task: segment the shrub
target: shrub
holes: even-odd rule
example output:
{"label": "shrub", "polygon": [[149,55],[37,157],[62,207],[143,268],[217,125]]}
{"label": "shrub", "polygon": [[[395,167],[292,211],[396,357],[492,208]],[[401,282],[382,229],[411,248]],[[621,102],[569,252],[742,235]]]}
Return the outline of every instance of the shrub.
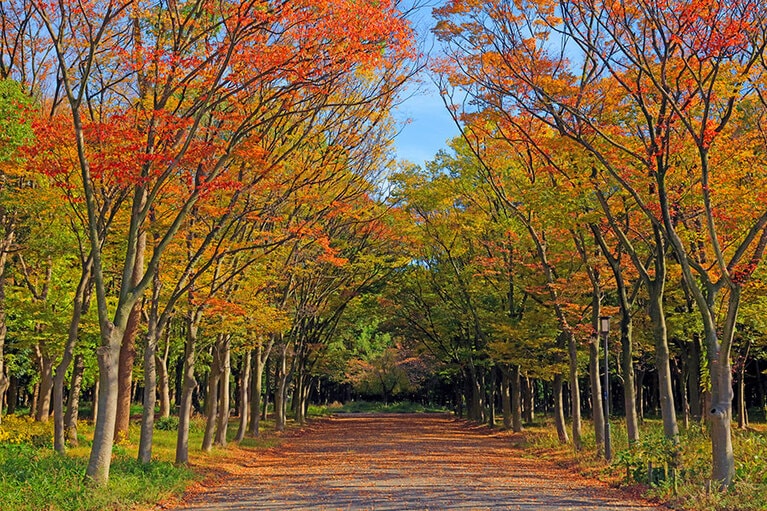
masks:
{"label": "shrub", "polygon": [[52,423],[35,422],[31,417],[25,416],[8,415],[4,417],[0,426],[0,443],[19,444],[30,444],[39,447],[48,447],[52,445],[53,438]]}

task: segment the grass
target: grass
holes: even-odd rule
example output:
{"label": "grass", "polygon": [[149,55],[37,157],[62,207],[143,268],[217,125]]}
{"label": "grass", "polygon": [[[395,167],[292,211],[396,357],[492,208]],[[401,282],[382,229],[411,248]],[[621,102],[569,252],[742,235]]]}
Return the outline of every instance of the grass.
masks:
{"label": "grass", "polygon": [[[120,511],[149,506],[182,493],[193,482],[200,479],[201,475],[186,467],[178,467],[173,464],[175,454],[177,417],[158,421],[153,444],[153,461],[145,465],[136,461],[140,428],[139,422],[132,422],[127,441],[114,445],[109,484],[105,487],[96,487],[86,482],[84,475],[88,460],[93,429],[89,423],[79,423],[79,446],[70,448],[63,457],[52,450],[52,421],[46,424],[34,423],[29,418],[3,417],[0,431],[5,433],[6,439],[0,438],[0,510],[29,511],[94,511],[101,510]],[[227,448],[215,448],[211,454],[202,453],[200,447],[204,430],[204,418],[195,416],[190,426],[189,445],[192,468],[216,463],[214,459],[227,456]],[[246,438],[239,446],[247,448],[265,448],[275,446],[279,440],[273,433],[273,421],[261,421],[265,434],[258,438]],[[234,419],[228,429],[229,439],[235,435],[238,424]]]}
{"label": "grass", "polygon": [[553,426],[549,422],[527,428],[524,433],[525,447],[531,456],[543,456],[574,468],[586,475],[599,478],[615,486],[623,486],[642,491],[645,496],[667,503],[676,509],[700,511],[754,511],[767,509],[767,427],[761,424],[744,431],[733,428],[733,445],[735,456],[735,475],[732,486],[725,492],[717,492],[709,482],[711,467],[711,443],[704,426],[693,424],[687,429],[680,430],[680,449],[678,466],[675,471],[671,444],[663,438],[662,423],[658,420],[645,420],[638,443],[629,450],[624,422],[611,420],[613,462],[608,464],[596,455],[593,429],[588,421],[583,422],[583,449],[576,453],[571,446],[559,445]]}
{"label": "grass", "polygon": [[309,415],[321,416],[330,415],[336,413],[444,413],[449,411],[448,409],[436,406],[425,405],[409,401],[405,401],[385,404],[381,402],[357,401],[353,401],[343,404],[335,403],[323,406],[309,405]]}

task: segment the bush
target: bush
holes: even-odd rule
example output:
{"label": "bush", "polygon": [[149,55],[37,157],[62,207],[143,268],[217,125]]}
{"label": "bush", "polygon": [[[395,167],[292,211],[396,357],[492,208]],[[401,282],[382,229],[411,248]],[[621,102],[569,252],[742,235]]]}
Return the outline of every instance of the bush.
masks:
{"label": "bush", "polygon": [[23,416],[9,415],[3,417],[0,427],[0,443],[19,444],[30,444],[39,447],[48,447],[52,446],[53,440],[53,424],[50,422],[45,423],[41,422],[35,422],[30,416]]}

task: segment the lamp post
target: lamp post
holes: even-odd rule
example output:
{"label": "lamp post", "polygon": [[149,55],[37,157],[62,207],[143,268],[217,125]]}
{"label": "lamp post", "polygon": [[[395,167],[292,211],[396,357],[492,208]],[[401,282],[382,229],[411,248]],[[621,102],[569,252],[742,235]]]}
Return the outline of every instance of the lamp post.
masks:
{"label": "lamp post", "polygon": [[599,320],[600,332],[603,338],[605,350],[604,367],[603,400],[603,405],[605,428],[605,459],[609,462],[612,458],[612,454],[609,416],[610,412],[609,370],[609,355],[608,342],[610,327],[610,316],[600,316]]}

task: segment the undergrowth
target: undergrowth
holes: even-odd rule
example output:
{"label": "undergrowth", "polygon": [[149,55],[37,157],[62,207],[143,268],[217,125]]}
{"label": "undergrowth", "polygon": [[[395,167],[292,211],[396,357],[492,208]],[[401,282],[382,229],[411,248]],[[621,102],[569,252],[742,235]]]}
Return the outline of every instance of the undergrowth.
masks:
{"label": "undergrowth", "polygon": [[764,427],[745,430],[733,429],[733,445],[735,456],[735,477],[728,491],[721,492],[710,483],[711,461],[711,448],[710,439],[703,424],[692,424],[686,429],[681,429],[678,457],[674,456],[673,444],[664,438],[662,424],[659,420],[646,420],[641,428],[640,440],[629,449],[624,422],[611,420],[613,460],[610,465],[596,455],[594,433],[590,423],[583,421],[583,449],[576,453],[571,446],[560,446],[552,424],[528,428],[525,433],[526,446],[534,456],[544,455],[570,465],[574,464],[583,472],[618,486],[640,486],[646,496],[668,503],[673,508],[693,511],[764,511],[767,507],[767,431]]}

